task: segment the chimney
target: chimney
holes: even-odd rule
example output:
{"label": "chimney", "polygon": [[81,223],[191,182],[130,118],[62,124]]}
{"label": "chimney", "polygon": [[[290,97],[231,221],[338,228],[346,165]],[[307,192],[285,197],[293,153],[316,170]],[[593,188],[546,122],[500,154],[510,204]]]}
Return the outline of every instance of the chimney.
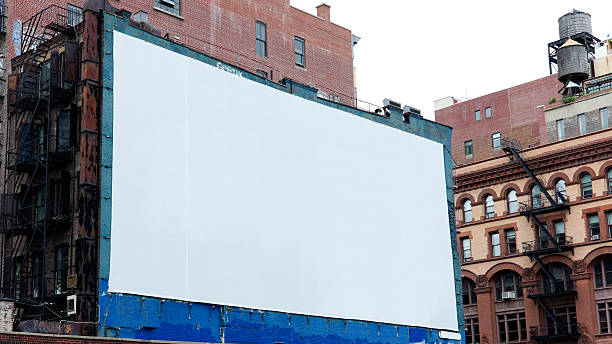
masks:
{"label": "chimney", "polygon": [[317,16],[327,21],[330,21],[330,6],[324,3],[316,7],[317,11]]}

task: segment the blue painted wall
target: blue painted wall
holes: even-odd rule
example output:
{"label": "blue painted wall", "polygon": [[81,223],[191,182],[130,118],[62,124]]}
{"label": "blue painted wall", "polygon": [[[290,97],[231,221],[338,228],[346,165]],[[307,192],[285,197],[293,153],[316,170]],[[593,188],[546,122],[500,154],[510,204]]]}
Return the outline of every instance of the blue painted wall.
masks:
{"label": "blue painted wall", "polygon": [[[278,343],[376,344],[381,343],[460,343],[456,341],[440,339],[436,329],[413,328],[368,322],[315,317],[188,302],[108,292],[108,280],[110,264],[112,147],[113,95],[113,32],[118,31],[146,41],[217,67],[230,68],[244,77],[319,103],[444,144],[445,171],[447,190],[448,213],[450,224],[449,233],[453,249],[458,321],[460,332],[464,329],[459,258],[455,230],[450,128],[418,117],[410,117],[410,123],[404,122],[401,111],[392,111],[390,118],[384,118],[371,113],[318,98],[316,89],[288,80],[282,84],[274,83],[259,76],[222,63],[215,59],[130,26],[126,18],[103,14],[103,69],[101,171],[101,204],[99,282],[100,336],[143,339],[210,342],[273,344]],[[414,281],[418,283],[436,283],[432,281]],[[410,159],[410,150],[404,158]]]}

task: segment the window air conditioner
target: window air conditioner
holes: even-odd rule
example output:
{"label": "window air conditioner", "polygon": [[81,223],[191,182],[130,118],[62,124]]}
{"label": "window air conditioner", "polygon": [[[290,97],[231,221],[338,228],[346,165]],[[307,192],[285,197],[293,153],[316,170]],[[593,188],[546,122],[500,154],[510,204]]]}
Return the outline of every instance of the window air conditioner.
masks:
{"label": "window air conditioner", "polygon": [[516,297],[516,295],[514,291],[509,291],[511,292],[502,292],[502,299],[504,300],[511,299],[515,299]]}
{"label": "window air conditioner", "polygon": [[591,241],[599,240],[600,239],[600,235],[598,234],[594,234],[596,235],[591,235]]}
{"label": "window air conditioner", "polygon": [[67,296],[67,303],[66,301],[67,309],[67,315],[72,315],[76,314],[76,301],[77,296],[75,295],[69,295],[71,296]]}
{"label": "window air conditioner", "polygon": [[168,6],[174,7],[175,5],[175,1],[173,0],[160,0],[161,3]]}

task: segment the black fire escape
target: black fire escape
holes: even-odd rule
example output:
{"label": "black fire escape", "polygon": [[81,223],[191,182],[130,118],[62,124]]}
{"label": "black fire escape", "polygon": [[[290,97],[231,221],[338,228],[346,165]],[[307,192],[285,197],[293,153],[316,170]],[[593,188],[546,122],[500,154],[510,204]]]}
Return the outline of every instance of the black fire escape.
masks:
{"label": "black fire escape", "polygon": [[[74,150],[70,135],[72,122],[69,114],[59,114],[58,108],[70,106],[76,81],[76,65],[79,45],[74,40],[76,32],[67,9],[56,6],[50,6],[23,23],[21,50],[22,54],[13,60],[14,73],[9,76],[8,87],[8,107],[2,204],[2,228],[3,250],[2,259],[4,270],[2,293],[4,297],[14,299],[20,320],[35,319],[56,319],[66,312],[54,306],[58,302],[48,302],[58,293],[55,286],[59,278],[61,285],[65,277],[56,268],[49,268],[48,245],[54,241],[57,229],[71,228],[73,212],[70,195],[70,175],[63,170],[74,158]],[[60,259],[59,265],[68,267],[72,260],[64,254]],[[66,48],[61,55],[52,50],[60,41]],[[62,178],[55,178],[51,175],[61,174]]]}
{"label": "black fire escape", "polygon": [[544,198],[531,199],[529,204],[520,204],[520,214],[533,222],[537,231],[536,236],[537,240],[522,243],[523,254],[529,257],[531,261],[536,261],[540,268],[544,277],[537,285],[527,290],[527,296],[536,301],[546,314],[547,325],[530,328],[530,338],[540,343],[553,343],[560,340],[566,340],[579,337],[581,333],[581,326],[576,323],[572,323],[560,318],[554,311],[551,302],[556,298],[567,296],[575,297],[576,293],[571,280],[563,280],[555,277],[541,258],[544,255],[563,252],[573,252],[573,238],[563,234],[552,235],[546,225],[539,220],[538,216],[549,213],[569,210],[568,200],[565,192],[559,192],[555,189],[555,198],[552,197],[526,160],[522,158],[520,144],[514,140],[502,139],[502,149],[510,159],[516,161],[524,170],[540,191]]}

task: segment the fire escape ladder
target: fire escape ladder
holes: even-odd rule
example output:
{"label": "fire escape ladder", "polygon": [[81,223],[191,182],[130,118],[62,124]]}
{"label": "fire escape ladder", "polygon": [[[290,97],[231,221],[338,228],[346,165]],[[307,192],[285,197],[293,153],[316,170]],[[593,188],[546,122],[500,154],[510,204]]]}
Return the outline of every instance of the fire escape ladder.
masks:
{"label": "fire escape ladder", "polygon": [[556,281],[556,280],[550,272],[546,266],[542,261],[538,255],[534,255],[534,258],[539,265],[543,272],[549,279],[551,281]]}
{"label": "fire escape ladder", "polygon": [[508,155],[515,159],[521,166],[526,172],[530,178],[534,181],[546,198],[550,203],[552,205],[556,204],[556,202],[551,196],[543,185],[537,177],[532,171],[529,167],[527,163],[523,160],[519,153],[513,144],[507,144],[507,143],[503,145],[503,151]]}
{"label": "fire escape ladder", "polygon": [[548,230],[538,219],[534,214],[530,212],[529,217],[533,220],[536,225],[536,228],[538,228],[539,233],[543,233],[550,242],[557,248],[560,246],[559,242],[552,236]]}
{"label": "fire escape ladder", "polygon": [[544,300],[543,298],[536,298],[536,302],[540,305],[548,317],[553,320],[553,324],[554,328],[557,328],[559,323],[561,323],[561,322],[557,315],[555,315],[549,306]]}

